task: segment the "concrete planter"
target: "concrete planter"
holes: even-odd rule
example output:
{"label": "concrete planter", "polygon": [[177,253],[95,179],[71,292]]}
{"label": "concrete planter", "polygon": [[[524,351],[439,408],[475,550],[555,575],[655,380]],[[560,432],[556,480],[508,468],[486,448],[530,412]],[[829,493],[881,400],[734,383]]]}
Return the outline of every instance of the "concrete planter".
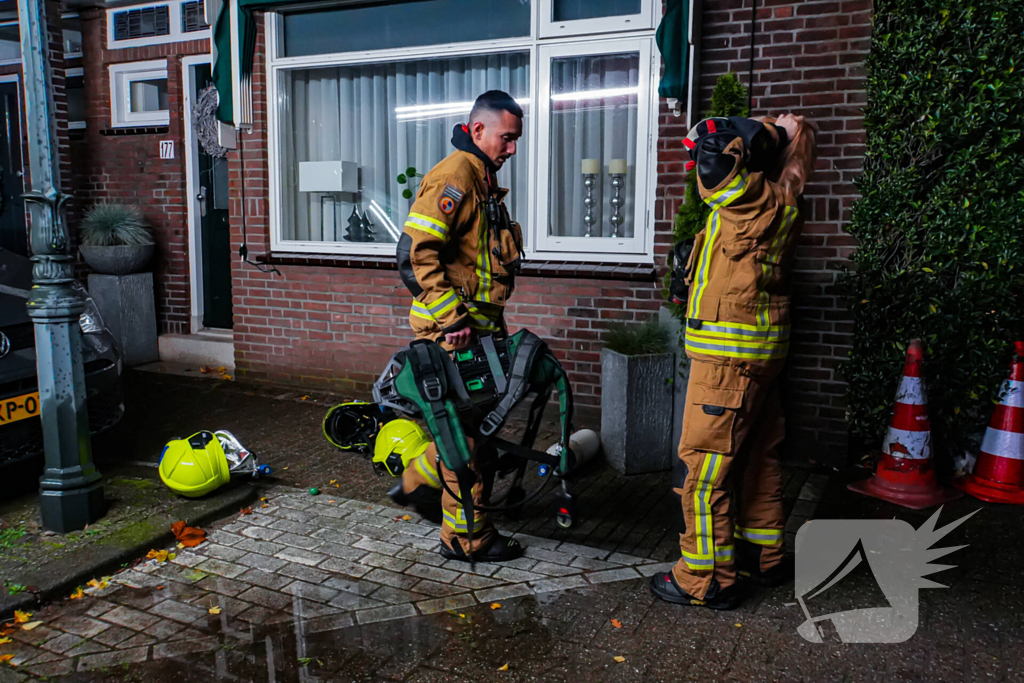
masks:
{"label": "concrete planter", "polygon": [[609,349],[602,349],[602,406],[601,441],[607,460],[619,473],[630,474],[670,470],[676,450],[672,445],[673,389],[673,378],[676,373],[675,355],[671,353],[637,356],[625,356]]}
{"label": "concrete planter", "polygon": [[673,449],[677,446],[681,439],[682,423],[683,414],[686,401],[687,385],[690,368],[690,360],[686,354],[681,334],[682,330],[680,321],[674,317],[668,309],[664,307],[659,310],[659,323],[671,331],[671,345],[676,356],[676,360],[673,389],[673,413],[672,422],[673,432],[672,437]]}
{"label": "concrete planter", "polygon": [[153,273],[137,273],[123,276],[92,274],[88,275],[88,289],[107,327],[117,342],[124,365],[130,367],[159,360],[153,277]]}
{"label": "concrete planter", "polygon": [[128,245],[108,246],[80,245],[80,250],[85,261],[94,271],[101,274],[121,276],[141,272],[151,260],[155,251],[155,243],[144,245]]}

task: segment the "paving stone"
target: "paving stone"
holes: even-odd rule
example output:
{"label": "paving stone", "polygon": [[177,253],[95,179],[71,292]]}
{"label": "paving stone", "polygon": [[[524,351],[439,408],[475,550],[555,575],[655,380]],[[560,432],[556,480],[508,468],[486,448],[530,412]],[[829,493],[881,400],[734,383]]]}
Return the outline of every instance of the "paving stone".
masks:
{"label": "paving stone", "polygon": [[534,566],[532,570],[534,573],[543,574],[551,576],[565,576],[582,573],[582,569],[546,562],[541,562]]}
{"label": "paving stone", "polygon": [[650,577],[657,573],[671,571],[675,564],[675,562],[668,562],[664,563],[650,564],[636,567],[636,571],[643,577]]}
{"label": "paving stone", "polygon": [[213,543],[228,546],[232,546],[243,540],[244,537],[238,534],[230,533],[222,529],[215,529],[207,533],[207,541]]}
{"label": "paving stone", "polygon": [[564,542],[557,547],[558,552],[574,555],[578,557],[583,557],[600,560],[603,560],[611,554],[611,551],[565,542]]}
{"label": "paving stone", "polygon": [[156,608],[152,612],[164,618],[186,624],[190,624],[207,616],[207,611],[196,606],[172,600],[168,600],[163,602]]}
{"label": "paving stone", "polygon": [[436,537],[412,538],[408,544],[413,548],[435,553],[438,553],[440,546],[439,538],[435,536]]}
{"label": "paving stone", "polygon": [[[257,569],[250,569],[243,574],[237,577],[237,581],[273,590],[278,590],[282,588],[293,580],[292,578],[279,575]],[[239,587],[243,589],[234,594],[236,597],[240,597],[240,593],[249,587],[243,584]]]}
{"label": "paving stone", "polygon": [[64,654],[69,657],[76,657],[101,652],[108,652],[111,648],[95,641],[87,640],[82,642],[65,653]]}
{"label": "paving stone", "polygon": [[398,522],[394,522],[390,529],[400,534],[407,534],[416,537],[423,537],[437,533],[437,529],[403,521]]}
{"label": "paving stone", "polygon": [[321,540],[304,535],[300,535],[286,532],[276,538],[275,542],[294,547],[307,550],[314,550],[323,544]]}
{"label": "paving stone", "polygon": [[156,639],[149,635],[140,633],[135,635],[131,638],[116,645],[115,648],[119,650],[129,650],[150,645],[155,643]]}
{"label": "paving stone", "polygon": [[304,622],[311,619],[343,613],[344,611],[339,608],[327,604],[310,601],[300,598],[296,598],[292,608],[293,620]]}
{"label": "paving stone", "polygon": [[219,644],[215,638],[208,636],[168,643],[162,643],[154,646],[152,656],[154,660],[213,650],[218,648]]}
{"label": "paving stone", "polygon": [[[199,564],[205,560],[206,556],[197,553],[193,551],[179,551],[171,561],[175,564],[186,567],[193,567]],[[209,548],[204,548],[204,552],[208,554],[211,548],[217,547],[228,549],[228,546],[212,546]]]}
{"label": "paving stone", "polygon": [[615,564],[608,562],[585,557],[578,557],[572,562],[571,566],[590,571],[598,571],[602,570],[613,569],[617,567]]}
{"label": "paving stone", "polygon": [[475,566],[471,563],[458,560],[448,560],[441,567],[454,571],[460,571],[467,573],[483,576],[490,576],[495,574],[501,569],[501,565],[497,564],[476,563]]}
{"label": "paving stone", "polygon": [[247,553],[236,562],[238,564],[249,569],[256,569],[268,572],[275,572],[285,565],[289,561],[282,559],[254,553]]}
{"label": "paving stone", "polygon": [[625,567],[616,569],[589,573],[584,575],[587,581],[593,584],[597,584],[613,582],[640,578],[639,574],[632,568]]}
{"label": "paving stone", "polygon": [[514,584],[505,586],[475,591],[475,598],[482,603],[487,603],[529,595],[534,593],[533,589],[527,584]]}
{"label": "paving stone", "polygon": [[90,617],[99,617],[117,606],[109,602],[96,600],[88,609],[85,614]]}
{"label": "paving stone", "polygon": [[305,566],[300,564],[292,564],[290,563],[283,566],[278,572],[279,574],[310,583],[319,585],[323,583],[329,578],[330,574],[319,569]]}
{"label": "paving stone", "polygon": [[357,524],[363,524],[376,527],[383,527],[390,522],[386,519],[372,513],[360,512],[356,511],[348,514],[347,519]]}
{"label": "paving stone", "polygon": [[385,604],[371,598],[349,593],[342,592],[328,603],[333,607],[345,610],[354,611],[383,606]]}
{"label": "paving stone", "polygon": [[396,557],[405,547],[368,538],[364,538],[354,544],[355,547],[369,551],[378,554],[390,557]]}
{"label": "paving stone", "polygon": [[536,560],[565,566],[569,566],[576,557],[569,554],[531,546],[526,546],[524,549],[524,556]]}
{"label": "paving stone", "polygon": [[160,578],[133,570],[128,570],[112,578],[114,582],[130,587],[135,588],[154,587],[164,582]]}
{"label": "paving stone", "polygon": [[282,592],[318,602],[328,602],[338,594],[337,590],[326,586],[316,585],[300,581],[295,581],[282,589]]}
{"label": "paving stone", "polygon": [[387,569],[396,572],[403,572],[412,565],[412,562],[395,557],[383,555],[376,553],[370,553],[359,560],[360,563],[375,567]]}
{"label": "paving stone", "polygon": [[325,517],[337,519],[349,519],[351,514],[342,509],[335,507],[326,507],[318,506],[309,510],[309,511],[319,517]]}
{"label": "paving stone", "polygon": [[60,618],[48,624],[53,628],[70,633],[76,634],[86,638],[92,638],[112,626],[101,621],[87,617],[80,617],[67,615]]}
{"label": "paving stone", "polygon": [[331,528],[323,528],[311,533],[314,538],[329,542],[347,546],[351,546],[360,541],[362,537],[351,533]]}
{"label": "paving stone", "polygon": [[275,557],[307,566],[312,567],[319,564],[329,558],[325,555],[299,548],[285,548],[275,554]]}
{"label": "paving stone", "polygon": [[411,603],[424,598],[424,594],[417,594],[407,590],[398,589],[388,586],[383,586],[372,594],[373,599],[390,604],[398,604]]}
{"label": "paving stone", "polygon": [[118,626],[112,626],[93,639],[108,646],[113,646],[122,642],[135,635],[135,631]]}
{"label": "paving stone", "polygon": [[270,528],[279,530],[299,535],[310,536],[314,535],[317,530],[315,527],[308,524],[290,519],[278,519],[270,525]]}
{"label": "paving stone", "polygon": [[365,550],[353,547],[349,545],[344,545],[332,542],[322,542],[316,550],[332,558],[336,558],[354,561],[358,561],[369,553]]}
{"label": "paving stone", "polygon": [[398,557],[410,560],[420,564],[424,564],[436,567],[441,567],[447,560],[441,556],[437,551],[433,552],[416,548],[407,548],[398,553]]}
{"label": "paving stone", "polygon": [[374,570],[369,566],[342,559],[330,558],[323,562],[318,568],[332,572],[358,578],[362,577]]}
{"label": "paving stone", "polygon": [[351,613],[346,612],[338,614],[311,619],[304,624],[304,633],[313,634],[338,630],[348,628],[354,625],[354,619]]}
{"label": "paving stone", "polygon": [[79,660],[78,667],[78,671],[84,671],[97,669],[105,667],[110,667],[126,663],[131,663],[144,661],[148,657],[149,651],[149,647],[139,647],[131,649],[98,654],[86,655]]}
{"label": "paving stone", "polygon": [[520,541],[524,548],[532,547],[539,549],[543,549],[552,551],[557,550],[561,543],[560,541],[534,536],[525,534],[515,533],[512,536]]}
{"label": "paving stone", "polygon": [[415,616],[417,615],[415,607],[409,603],[402,605],[393,605],[360,611],[356,613],[356,620],[362,625]]}
{"label": "paving stone", "polygon": [[440,583],[424,579],[414,585],[410,590],[435,597],[445,597],[465,592],[469,590],[468,588],[456,586],[446,583]]}
{"label": "paving stone", "polygon": [[[263,526],[250,526],[242,531],[242,535],[248,538],[263,541],[272,541],[285,532]],[[253,519],[248,521],[252,524],[260,524],[253,514]],[[264,524],[271,524],[274,520],[268,518]]]}
{"label": "paving stone", "polygon": [[425,615],[450,610],[455,610],[470,607],[477,604],[476,599],[470,594],[460,595],[418,602],[416,605],[420,612]]}
{"label": "paving stone", "polygon": [[460,572],[422,564],[414,564],[403,571],[405,574],[444,583],[453,583],[458,579],[461,574]]}
{"label": "paving stone", "polygon": [[489,588],[500,585],[505,582],[481,576],[466,573],[454,582],[459,586],[474,590]]}
{"label": "paving stone", "polygon": [[208,574],[213,574],[230,578],[235,578],[246,571],[246,567],[236,564],[216,559],[208,559],[195,568]]}
{"label": "paving stone", "polygon": [[30,631],[17,630],[9,636],[14,640],[33,646],[39,646],[56,638],[64,634],[61,632],[44,626],[40,626]]}
{"label": "paving stone", "polygon": [[648,562],[647,559],[626,554],[615,552],[608,557],[606,561],[621,565],[636,565]]}
{"label": "paving stone", "polygon": [[[64,659],[38,664],[34,664],[29,667],[30,672],[45,679],[47,678],[67,675],[74,672],[74,660],[70,659]],[[19,679],[23,681],[29,679]]]}
{"label": "paving stone", "polygon": [[[308,521],[310,525],[320,529],[330,529],[339,531],[345,533],[352,533],[354,524],[344,519],[335,518],[324,516],[315,516]],[[374,533],[382,534],[382,530],[376,529]]]}
{"label": "paving stone", "polygon": [[397,588],[405,589],[409,588],[420,580],[418,577],[401,574],[384,569],[378,568],[363,576],[365,580],[374,582]]}
{"label": "paving stone", "polygon": [[55,653],[61,654],[86,641],[82,636],[76,634],[66,633],[55,638],[49,639],[40,646],[44,649]]}
{"label": "paving stone", "polygon": [[282,593],[265,589],[260,587],[253,587],[239,595],[239,599],[255,604],[257,606],[267,608],[274,610],[281,610],[292,605],[292,597]]}
{"label": "paving stone", "polygon": [[577,575],[543,580],[531,582],[531,587],[538,593],[566,590],[588,585],[585,579],[581,576]]}
{"label": "paving stone", "polygon": [[380,587],[380,585],[369,581],[358,580],[342,578],[342,577],[333,576],[324,583],[324,585],[337,590],[364,596],[371,594]]}
{"label": "paving stone", "polygon": [[243,529],[247,528],[247,523],[240,521],[236,521],[226,525],[222,527],[222,531],[228,532],[232,534],[240,534]]}
{"label": "paving stone", "polygon": [[510,568],[506,567],[502,567],[499,571],[494,574],[494,578],[506,581],[511,583],[515,583],[542,580],[547,577],[542,575]]}
{"label": "paving stone", "polygon": [[105,621],[137,631],[143,631],[152,626],[160,620],[159,618],[143,612],[122,606],[114,609],[104,614],[101,618]]}
{"label": "paving stone", "polygon": [[[190,584],[196,583],[210,574],[196,567],[190,568],[186,567],[174,566],[170,564],[164,564],[155,571],[155,577],[166,579],[159,584],[165,584],[167,580]],[[219,560],[215,560],[211,559],[205,561],[212,562],[222,562]]]}
{"label": "paving stone", "polygon": [[210,557],[223,560],[230,562],[236,562],[248,553],[244,550],[228,546],[211,544],[204,549],[205,554]]}
{"label": "paving stone", "polygon": [[[251,514],[246,516],[244,520],[248,525],[248,528],[252,533],[254,525],[260,527],[266,527],[276,519],[270,515],[263,512],[255,511]],[[266,541],[271,539],[262,539]],[[246,535],[244,531],[242,535]]]}
{"label": "paving stone", "polygon": [[284,508],[289,508],[299,510],[305,510],[312,506],[313,502],[314,501],[302,498],[287,496],[274,497],[274,503]]}
{"label": "paving stone", "polygon": [[272,556],[281,551],[285,546],[275,543],[247,538],[232,546],[245,551],[265,555]]}
{"label": "paving stone", "polygon": [[158,623],[148,628],[145,633],[159,640],[165,640],[174,636],[184,630],[185,626],[177,621],[167,620],[163,620]]}
{"label": "paving stone", "polygon": [[315,515],[296,509],[286,509],[282,508],[275,512],[275,516],[284,519],[301,523],[307,523],[314,518]]}

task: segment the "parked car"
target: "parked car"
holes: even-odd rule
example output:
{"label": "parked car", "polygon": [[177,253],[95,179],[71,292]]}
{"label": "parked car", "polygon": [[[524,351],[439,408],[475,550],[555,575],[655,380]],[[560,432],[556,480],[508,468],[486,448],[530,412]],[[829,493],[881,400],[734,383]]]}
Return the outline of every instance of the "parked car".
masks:
{"label": "parked car", "polygon": [[[0,469],[37,458],[43,453],[42,431],[39,416],[39,404],[34,326],[27,312],[27,299],[31,285],[32,265],[28,258],[7,250],[0,250]],[[79,325],[86,384],[90,431],[97,434],[117,424],[124,412],[121,384],[122,363],[113,337],[103,323],[97,307],[82,285],[75,282],[86,300],[86,311],[80,316]]]}

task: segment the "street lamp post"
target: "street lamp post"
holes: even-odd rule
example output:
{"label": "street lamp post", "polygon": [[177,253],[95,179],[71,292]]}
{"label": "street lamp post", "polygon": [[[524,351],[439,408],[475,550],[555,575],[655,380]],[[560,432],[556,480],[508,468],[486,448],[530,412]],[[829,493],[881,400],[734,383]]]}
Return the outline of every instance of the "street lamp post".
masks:
{"label": "street lamp post", "polygon": [[41,515],[44,528],[62,533],[80,529],[104,515],[105,503],[99,473],[93,465],[86,402],[86,390],[78,322],[85,303],[74,287],[74,265],[62,209],[69,196],[61,193],[57,148],[56,123],[49,55],[49,30],[46,14],[46,0],[18,0],[19,18],[23,61],[31,188],[24,196],[31,209],[30,243],[33,256],[33,285],[28,302],[28,311],[34,322],[41,415],[45,452],[45,469],[40,481]]}

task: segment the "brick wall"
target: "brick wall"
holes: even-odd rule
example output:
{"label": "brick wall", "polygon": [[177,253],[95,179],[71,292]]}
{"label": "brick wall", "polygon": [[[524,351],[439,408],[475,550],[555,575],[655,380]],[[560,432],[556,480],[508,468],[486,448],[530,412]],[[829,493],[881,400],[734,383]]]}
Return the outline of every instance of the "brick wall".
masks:
{"label": "brick wall", "polygon": [[[161,333],[189,333],[191,324],[189,269],[189,254],[184,130],[185,120],[181,59],[185,56],[210,53],[207,39],[136,48],[106,50],[106,14],[104,10],[92,9],[81,12],[83,31],[83,64],[86,88],[86,131],[73,139],[74,189],[82,207],[100,201],[138,203],[152,228],[158,251],[153,267],[155,278],[158,323]],[[111,112],[109,66],[117,63],[156,60],[167,59],[170,124],[166,133],[111,136],[102,133],[111,128]],[[176,159],[160,160],[159,145],[160,140],[174,140]]]}

